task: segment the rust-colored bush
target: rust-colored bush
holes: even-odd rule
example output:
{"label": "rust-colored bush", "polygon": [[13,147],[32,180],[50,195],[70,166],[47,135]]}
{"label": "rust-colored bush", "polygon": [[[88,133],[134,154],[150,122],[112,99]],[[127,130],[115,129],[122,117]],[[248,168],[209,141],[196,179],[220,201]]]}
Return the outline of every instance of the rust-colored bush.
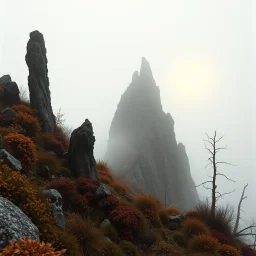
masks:
{"label": "rust-colored bush", "polygon": [[157,243],[155,247],[154,247],[152,251],[156,254],[154,255],[169,256],[167,255],[183,256],[184,254],[182,249],[174,246],[174,245],[162,242],[158,243]]}
{"label": "rust-colored bush", "polygon": [[256,256],[256,250],[253,249],[248,246],[244,246],[243,248],[242,246],[241,252],[242,250],[242,255],[249,256]]}
{"label": "rust-colored bush", "polygon": [[163,240],[160,234],[155,232],[152,230],[141,231],[136,237],[136,240],[139,244],[144,245],[148,247],[150,247],[157,242],[161,241]]}
{"label": "rust-colored bush", "polygon": [[188,237],[192,237],[196,235],[204,234],[206,235],[210,234],[210,233],[209,229],[205,223],[197,219],[188,219],[184,221],[183,226],[183,231]]}
{"label": "rust-colored bush", "polygon": [[169,217],[170,216],[174,216],[182,214],[181,213],[178,209],[174,208],[166,208],[165,210]]}
{"label": "rust-colored bush", "polygon": [[224,244],[223,246],[222,244],[219,250],[220,255],[225,256],[240,256],[241,254],[237,249],[231,246]]}
{"label": "rust-colored bush", "polygon": [[166,211],[164,210],[166,209],[163,209],[159,211],[159,217],[163,225],[167,227],[169,222],[169,217]]}
{"label": "rust-colored bush", "polygon": [[161,205],[159,201],[152,196],[150,195],[137,195],[134,199],[134,204],[137,209],[139,209],[150,222],[153,227],[161,227],[161,222],[159,217],[159,213]]}
{"label": "rust-colored bush", "polygon": [[110,172],[110,168],[107,162],[105,161],[100,160],[96,162],[96,167],[98,171],[100,170],[101,171],[105,171]]}
{"label": "rust-colored bush", "polygon": [[22,112],[18,112],[15,118],[14,123],[15,125],[19,125],[20,126],[26,131],[26,135],[30,137],[34,137],[36,134],[40,132],[41,128],[39,122],[37,118],[29,114]]}
{"label": "rust-colored bush", "polygon": [[[0,133],[2,136],[3,137],[11,133],[18,134],[25,134],[25,130],[21,127],[16,125],[12,125],[8,127],[1,127],[0,128]],[[0,125],[1,126],[1,123]]]}
{"label": "rust-colored bush", "polygon": [[187,246],[187,238],[183,232],[179,231],[176,231],[172,233],[171,236],[176,243],[180,246],[184,247]]}
{"label": "rust-colored bush", "polygon": [[99,200],[97,204],[98,208],[103,211],[107,214],[111,211],[115,209],[119,204],[119,202],[114,196],[110,195],[109,195],[107,196],[106,196]]}
{"label": "rust-colored bush", "polygon": [[12,106],[12,109],[17,113],[21,113],[19,112],[25,113],[30,115],[35,116],[36,114],[35,110],[34,110],[29,107],[22,104],[18,104],[20,105],[16,105]]}
{"label": "rust-colored bush", "polygon": [[66,151],[68,150],[69,143],[69,140],[64,133],[62,128],[58,126],[56,127],[56,131],[54,135],[55,139],[63,146],[65,152]]}
{"label": "rust-colored bush", "polygon": [[52,241],[53,235],[51,231],[55,221],[51,214],[52,210],[48,202],[33,185],[29,183],[28,179],[23,175],[18,172],[12,170],[5,165],[0,161],[0,196],[7,198],[9,200],[23,211],[39,229],[41,238],[45,241],[49,242]]}
{"label": "rust-colored bush", "polygon": [[61,195],[63,199],[63,209],[66,211],[78,213],[82,215],[87,215],[88,211],[88,205],[87,201],[85,197],[77,193],[75,185],[75,183],[71,180],[67,178],[62,178],[64,179],[60,179],[52,181],[47,187],[47,189],[54,189],[58,190]]}
{"label": "rust-colored bush", "polygon": [[37,160],[37,154],[36,147],[32,141],[27,137],[21,134],[15,134],[11,133],[4,137],[3,139],[7,146],[8,150],[12,153],[14,157],[21,161],[22,165],[22,169],[26,171],[34,171],[33,168]]}
{"label": "rust-colored bush", "polygon": [[108,177],[110,176],[104,175],[99,175],[99,179],[102,183],[107,184],[111,184],[112,183],[112,179],[110,178]]}
{"label": "rust-colored bush", "polygon": [[120,238],[123,240],[133,241],[137,233],[142,230],[143,224],[142,216],[139,213],[139,212],[132,208],[127,206],[118,206],[112,211],[111,212],[109,216],[111,222],[117,229],[120,235]]}
{"label": "rust-colored bush", "polygon": [[82,251],[82,255],[86,256],[89,255],[104,255],[104,248],[105,250],[104,241],[104,236],[101,230],[97,229],[94,225],[91,220],[88,220],[83,218],[79,215],[75,214],[69,214],[68,219],[66,222],[66,230],[77,238],[78,242]]}
{"label": "rust-colored bush", "polygon": [[229,240],[228,242],[229,239],[228,236],[216,230],[211,230],[211,236],[217,239],[220,243],[221,244],[228,244]]}
{"label": "rust-colored bush", "polygon": [[53,249],[50,243],[43,243],[45,242],[40,243],[34,240],[28,239],[30,238],[26,238],[23,240],[19,239],[17,243],[16,243],[12,241],[11,240],[10,245],[3,249],[3,251],[0,255],[3,256],[16,256],[14,255],[21,256],[27,256],[31,255],[36,256],[40,256],[44,255],[51,256],[61,256],[65,254],[66,250],[66,249],[60,250],[62,251],[55,251],[54,247]]}
{"label": "rust-colored bush", "polygon": [[197,251],[204,252],[217,253],[218,249],[220,248],[220,244],[219,243],[216,239],[210,236],[206,235],[197,235],[192,238],[189,243],[189,249],[192,251]]}
{"label": "rust-colored bush", "polygon": [[65,149],[61,142],[60,142],[56,139],[54,135],[50,134],[43,134],[41,138],[43,143],[43,148],[48,151],[52,151],[54,152],[58,155],[62,155],[65,151]]}
{"label": "rust-colored bush", "polygon": [[185,219],[192,218],[200,218],[199,213],[200,212],[194,211],[190,211],[186,213],[185,214]]}
{"label": "rust-colored bush", "polygon": [[116,192],[116,193],[120,195],[124,195],[129,194],[129,190],[127,186],[127,185],[121,183],[116,181],[115,181],[111,183],[111,185]]}
{"label": "rust-colored bush", "polygon": [[100,186],[100,182],[89,178],[85,178],[81,177],[76,180],[76,185],[78,193],[84,196],[85,196],[89,203],[90,202],[96,194],[96,191],[99,186]]}

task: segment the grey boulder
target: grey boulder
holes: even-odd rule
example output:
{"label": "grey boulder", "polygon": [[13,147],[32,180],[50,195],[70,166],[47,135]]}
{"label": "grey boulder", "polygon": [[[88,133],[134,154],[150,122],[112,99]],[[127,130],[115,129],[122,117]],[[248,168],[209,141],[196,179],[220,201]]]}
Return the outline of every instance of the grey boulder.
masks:
{"label": "grey boulder", "polygon": [[0,251],[8,245],[10,240],[16,242],[20,239],[24,239],[27,237],[31,239],[31,240],[35,240],[40,242],[39,233],[38,229],[32,222],[20,209],[7,199],[0,197]]}
{"label": "grey boulder", "polygon": [[3,160],[3,163],[7,165],[10,168],[15,171],[21,171],[22,169],[22,167],[21,162],[14,157],[4,149],[0,149],[0,160]]}

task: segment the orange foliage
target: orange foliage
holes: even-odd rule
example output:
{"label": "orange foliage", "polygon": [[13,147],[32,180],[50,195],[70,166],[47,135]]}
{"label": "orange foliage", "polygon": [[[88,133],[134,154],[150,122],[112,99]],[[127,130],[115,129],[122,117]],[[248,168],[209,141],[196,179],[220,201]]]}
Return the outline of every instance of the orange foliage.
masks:
{"label": "orange foliage", "polygon": [[154,227],[159,227],[161,226],[159,216],[159,212],[161,208],[161,204],[160,203],[157,199],[150,195],[137,195],[134,200],[135,207],[141,211],[144,215],[150,222]]}
{"label": "orange foliage", "polygon": [[111,185],[116,192],[120,195],[124,195],[129,194],[129,190],[127,185],[120,183],[121,182],[114,181]]}
{"label": "orange foliage", "polygon": [[239,251],[235,248],[231,246],[225,244],[221,246],[219,250],[219,253],[224,256],[239,256],[241,255]]}
{"label": "orange foliage", "polygon": [[15,118],[14,123],[15,124],[20,126],[26,131],[26,135],[30,137],[34,137],[36,134],[40,132],[41,128],[39,122],[37,118],[31,115],[24,112],[18,112]]}
{"label": "orange foliage", "polygon": [[9,127],[0,127],[0,134],[3,136],[5,136],[11,133],[20,134],[25,134],[26,131],[21,127],[17,125],[12,125]]}
{"label": "orange foliage", "polygon": [[18,172],[12,170],[5,165],[0,161],[0,196],[5,197],[21,209],[31,220],[38,228],[43,238],[47,241],[51,241],[52,237],[51,230],[55,222],[51,214],[51,207],[47,200],[42,196],[38,190],[31,185],[26,177]]}
{"label": "orange foliage", "polygon": [[189,249],[193,251],[207,252],[216,253],[220,247],[218,240],[210,236],[206,235],[198,235],[191,239],[191,240],[189,244]]}
{"label": "orange foliage", "polygon": [[197,219],[188,219],[184,221],[183,226],[183,232],[189,237],[191,237],[197,235],[205,234],[205,235],[210,233],[209,229],[205,223]]}
{"label": "orange foliage", "polygon": [[34,116],[35,116],[36,113],[34,112],[36,111],[27,106],[20,104],[18,105],[16,105],[12,106],[12,109],[16,112],[18,113],[21,112]]}
{"label": "orange foliage", "polygon": [[15,134],[11,133],[9,134],[2,139],[4,139],[4,143],[6,143],[9,150],[17,159],[21,161],[22,165],[22,169],[26,171],[32,171],[33,167],[37,160],[37,156],[36,147],[32,141],[27,137],[21,134]]}
{"label": "orange foliage", "polygon": [[63,145],[56,139],[54,135],[48,134],[43,134],[42,138],[43,142],[43,146],[45,150],[49,151],[53,151],[54,152],[58,155],[62,155],[65,151],[65,149]]}
{"label": "orange foliage", "polygon": [[65,254],[66,250],[67,249],[64,249],[60,251],[55,251],[55,249],[51,247],[51,243],[43,243],[45,242],[40,243],[34,240],[28,239],[30,238],[26,238],[23,240],[19,239],[17,244],[11,240],[10,245],[3,249],[3,251],[0,255],[1,256],[13,256],[17,255],[22,256],[27,256],[31,255],[36,256],[40,256],[44,255],[51,256],[61,256]]}
{"label": "orange foliage", "polygon": [[170,216],[174,216],[182,214],[181,213],[178,209],[174,208],[166,208],[165,210],[169,217]]}

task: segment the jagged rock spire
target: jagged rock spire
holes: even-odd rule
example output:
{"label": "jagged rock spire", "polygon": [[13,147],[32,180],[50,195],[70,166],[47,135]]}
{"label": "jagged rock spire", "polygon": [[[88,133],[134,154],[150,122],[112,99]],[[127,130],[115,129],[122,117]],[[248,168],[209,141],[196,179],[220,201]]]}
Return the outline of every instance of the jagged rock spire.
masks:
{"label": "jagged rock spire", "polygon": [[45,41],[43,35],[37,30],[30,33],[30,38],[27,44],[27,53],[25,58],[27,65],[29,69],[28,84],[30,95],[30,102],[32,107],[37,111],[37,115],[39,119],[43,132],[53,134],[56,129],[56,121],[53,112],[51,104],[51,97],[49,87],[49,83],[47,63],[48,61],[46,55]]}
{"label": "jagged rock spire", "polygon": [[143,77],[149,78],[153,79],[153,76],[151,68],[149,63],[146,59],[145,57],[142,57],[141,61],[140,76]]}

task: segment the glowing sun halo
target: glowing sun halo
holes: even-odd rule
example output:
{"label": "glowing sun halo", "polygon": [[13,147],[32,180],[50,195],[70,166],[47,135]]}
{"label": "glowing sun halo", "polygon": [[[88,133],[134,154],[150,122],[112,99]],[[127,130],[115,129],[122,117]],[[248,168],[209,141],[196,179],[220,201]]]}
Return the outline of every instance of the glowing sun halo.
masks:
{"label": "glowing sun halo", "polygon": [[170,74],[170,85],[173,92],[174,89],[175,97],[178,102],[182,103],[191,104],[193,103],[201,105],[204,101],[206,101],[209,96],[209,92],[212,87],[214,81],[213,69],[210,65],[210,62],[206,59],[202,58],[188,57],[184,57],[176,60],[173,64]]}

